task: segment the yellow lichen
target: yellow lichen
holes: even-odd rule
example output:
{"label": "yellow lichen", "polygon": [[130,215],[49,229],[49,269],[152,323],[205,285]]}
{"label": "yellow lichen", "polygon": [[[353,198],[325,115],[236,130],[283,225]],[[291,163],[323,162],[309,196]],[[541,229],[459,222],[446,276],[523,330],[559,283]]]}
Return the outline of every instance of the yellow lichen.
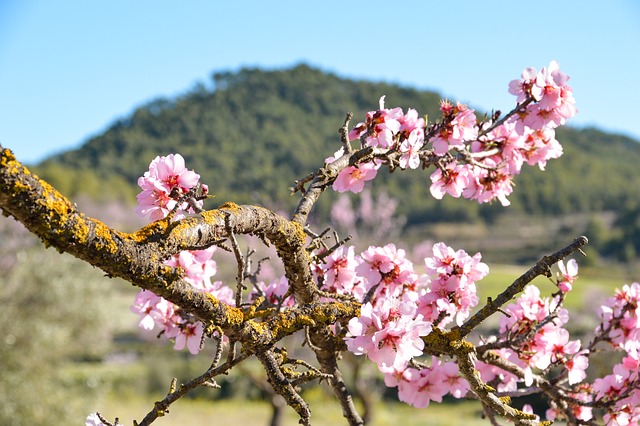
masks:
{"label": "yellow lichen", "polygon": [[510,405],[511,401],[511,398],[508,396],[504,396],[499,398],[502,403],[506,405]]}
{"label": "yellow lichen", "polygon": [[165,232],[169,225],[169,219],[163,219],[152,223],[143,227],[139,230],[135,232],[128,234],[123,235],[124,237],[133,241],[137,243],[141,243],[147,241],[150,236],[159,234]]}
{"label": "yellow lichen", "polygon": [[[242,323],[244,319],[244,313],[242,309],[229,306],[225,305],[226,315],[226,320],[227,324],[232,325],[237,325]],[[214,305],[214,310],[217,310],[222,304],[216,297],[209,293],[204,293],[204,296],[208,299],[210,303]]]}
{"label": "yellow lichen", "polygon": [[239,206],[236,203],[230,202],[229,201],[224,203],[218,208],[228,210],[233,212],[237,212],[239,210]]}
{"label": "yellow lichen", "polygon": [[0,166],[5,167],[11,162],[17,161],[11,150],[10,150],[6,148],[2,150],[2,153],[0,157]]}
{"label": "yellow lichen", "polygon": [[297,241],[301,244],[303,244],[306,240],[306,234],[303,227],[300,223],[290,221],[289,223],[292,224],[295,230],[293,235]]}

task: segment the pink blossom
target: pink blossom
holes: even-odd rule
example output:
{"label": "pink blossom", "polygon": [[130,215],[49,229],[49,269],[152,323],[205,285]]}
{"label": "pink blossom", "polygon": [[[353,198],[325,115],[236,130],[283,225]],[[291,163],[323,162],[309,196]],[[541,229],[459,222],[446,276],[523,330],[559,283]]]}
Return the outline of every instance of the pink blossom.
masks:
{"label": "pink blossom", "polygon": [[419,298],[418,305],[418,310],[427,320],[434,321],[439,317],[441,321],[438,325],[442,326],[454,320],[459,326],[468,316],[471,309],[477,305],[478,301],[475,282],[485,277],[489,271],[488,266],[480,261],[482,256],[478,253],[472,257],[463,250],[455,251],[443,243],[435,243],[432,250],[434,255],[425,259],[426,270],[431,279],[429,287]]}
{"label": "pink blossom", "polygon": [[413,265],[405,256],[405,251],[397,248],[394,244],[388,244],[383,247],[379,247],[371,246],[358,257],[359,264],[355,270],[356,274],[362,279],[365,289],[368,291],[375,287],[374,296],[374,302],[379,298],[400,297],[404,291],[411,290],[417,285],[417,275],[413,270]]}
{"label": "pink blossom", "polygon": [[258,282],[257,285],[259,291],[252,294],[251,298],[254,299],[260,295],[264,296],[269,304],[275,306],[279,305],[291,307],[295,305],[295,300],[290,296],[283,298],[289,289],[289,284],[286,276],[282,276],[278,279],[272,280],[269,286],[262,282]]}
{"label": "pink blossom", "polygon": [[560,71],[558,63],[556,61],[552,61],[548,67],[544,67],[537,76],[535,84],[536,86],[541,88],[542,95],[539,101],[539,104],[542,109],[549,110],[553,109],[561,105],[561,88],[566,85],[569,77]]}
{"label": "pink blossom", "polygon": [[229,286],[225,285],[222,281],[215,281],[213,282],[206,282],[202,290],[207,293],[211,294],[213,296],[221,302],[226,304],[230,306],[235,306],[235,298],[233,290]]}
{"label": "pink blossom", "polygon": [[559,158],[563,153],[562,147],[555,138],[555,131],[551,128],[543,128],[539,130],[533,130],[525,127],[522,139],[523,143],[519,152],[523,159],[530,165],[538,165],[541,170],[544,170],[548,160]]}
{"label": "pink blossom", "polygon": [[349,294],[354,296],[359,300],[363,300],[366,292],[366,289],[361,278],[357,276],[356,269],[358,263],[356,260],[353,246],[348,247],[342,246],[337,249],[325,259],[325,263],[319,266],[323,272],[323,289],[340,294]]}
{"label": "pink blossom", "polygon": [[179,320],[179,316],[176,315],[174,305],[170,302],[148,290],[141,290],[137,295],[133,305],[131,307],[132,312],[140,315],[139,326],[146,330],[152,330],[157,326],[166,330],[171,329]]}
{"label": "pink blossom", "polygon": [[195,287],[202,290],[210,284],[210,279],[217,273],[217,267],[216,262],[211,258],[217,247],[213,246],[204,250],[192,251],[183,251],[164,262],[169,266],[181,268],[185,274],[185,280]]}
{"label": "pink blossom", "polygon": [[579,383],[583,381],[586,377],[586,369],[588,368],[589,362],[588,358],[582,353],[578,353],[565,363],[567,369],[568,375],[568,383],[571,385]]}
{"label": "pink blossom", "polygon": [[179,334],[175,338],[174,350],[182,350],[186,346],[191,354],[195,355],[199,353],[203,334],[203,324],[199,321],[194,323],[188,323],[181,325]]}
{"label": "pink blossom", "polygon": [[455,108],[449,102],[441,102],[441,109],[446,117],[451,116],[453,118],[445,124],[437,135],[429,141],[433,144],[434,153],[438,155],[443,155],[452,148],[463,149],[466,141],[472,141],[477,138],[478,132],[474,110],[470,109],[465,105],[458,103]]}
{"label": "pink blossom", "polygon": [[456,398],[463,398],[470,389],[469,383],[460,375],[457,363],[453,362],[446,362],[439,367],[442,374],[443,380],[447,387],[449,393]]}
{"label": "pink blossom", "polygon": [[415,109],[409,108],[406,114],[398,119],[400,123],[400,130],[405,136],[417,130],[422,130],[422,139],[424,139],[424,134],[425,120],[419,116],[418,112]]}
{"label": "pink blossom", "polygon": [[416,305],[410,302],[401,302],[397,300],[386,299],[374,307],[370,302],[362,306],[360,316],[351,319],[348,324],[348,334],[345,340],[348,350],[357,355],[365,354],[378,365],[379,369],[385,374],[404,369],[412,358],[421,355],[424,343],[420,336],[426,336],[431,330],[431,324],[423,320],[421,315],[416,315]]}
{"label": "pink blossom", "polygon": [[98,413],[93,413],[88,416],[87,417],[85,421],[85,426],[106,426],[100,419],[98,415]]}
{"label": "pink blossom", "polygon": [[512,176],[505,170],[499,168],[497,163],[492,158],[486,158],[482,161],[487,168],[473,167],[471,170],[469,183],[462,193],[463,197],[477,201],[482,204],[488,202],[498,199],[503,206],[511,205],[507,197],[513,190]]}
{"label": "pink blossom", "polygon": [[[136,209],[137,213],[143,216],[148,216],[153,221],[166,217],[170,211],[176,207],[177,202],[171,195],[174,190],[180,194],[184,194],[197,185],[200,177],[196,172],[186,170],[184,158],[179,154],[171,154],[167,156],[158,156],[150,163],[148,171],[138,179],[138,184],[142,190],[137,197],[139,205]],[[190,207],[185,201],[176,212],[176,219],[182,217]],[[196,202],[201,206],[203,201]]]}
{"label": "pink blossom", "polygon": [[399,150],[402,154],[398,160],[400,167],[404,169],[408,168],[415,169],[419,167],[420,163],[419,151],[424,142],[424,133],[422,128],[416,128],[410,133],[408,138],[403,141],[400,145]]}
{"label": "pink blossom", "polygon": [[596,393],[596,399],[613,399],[619,395],[626,383],[630,372],[624,368],[620,363],[614,366],[613,374],[608,375],[603,378],[597,378],[594,382],[593,389]]}
{"label": "pink blossom", "polygon": [[377,174],[378,165],[377,167],[372,161],[354,166],[349,166],[342,170],[338,175],[332,186],[335,191],[340,192],[350,191],[356,193],[361,192],[364,188],[364,183],[375,178]]}
{"label": "pink blossom", "polygon": [[514,175],[519,174],[522,166],[525,160],[522,151],[524,147],[523,137],[516,127],[516,122],[510,120],[493,129],[477,141],[472,143],[471,147],[472,153],[481,153],[487,151],[494,151],[498,147],[498,152],[490,157],[498,164],[504,164],[509,174]]}
{"label": "pink blossom", "polygon": [[558,286],[560,290],[566,293],[572,289],[573,283],[577,278],[578,274],[578,265],[575,259],[570,259],[567,263],[566,268],[563,261],[561,259],[558,263],[558,268],[559,268],[563,278],[563,280],[558,282]]}
{"label": "pink blossom", "polygon": [[522,103],[530,95],[536,100],[540,100],[542,96],[542,88],[538,85],[535,84],[537,80],[538,74],[537,70],[534,68],[526,68],[522,73],[522,80],[512,80],[509,84],[509,93],[517,96],[517,102]]}
{"label": "pink blossom", "polygon": [[430,176],[432,183],[430,187],[430,191],[433,197],[437,199],[442,199],[446,193],[455,198],[459,198],[469,183],[469,177],[471,166],[467,165],[460,165],[454,162],[446,164],[443,168],[437,168]]}
{"label": "pink blossom", "polygon": [[[399,381],[398,388],[398,398],[402,401],[417,408],[423,408],[428,406],[431,401],[442,402],[443,396],[447,394],[449,390],[446,380],[441,369],[437,368],[426,368],[419,370],[410,368],[408,374],[403,376],[404,380]],[[437,362],[434,357],[434,362]]]}
{"label": "pink blossom", "polygon": [[365,122],[357,125],[349,134],[349,139],[352,140],[358,139],[367,133],[366,141],[369,146],[385,148],[389,148],[394,145],[396,136],[400,130],[400,120],[403,116],[401,108],[387,109],[384,108],[384,102],[385,96],[381,96],[380,101],[380,109],[376,111],[372,111],[367,113]]}

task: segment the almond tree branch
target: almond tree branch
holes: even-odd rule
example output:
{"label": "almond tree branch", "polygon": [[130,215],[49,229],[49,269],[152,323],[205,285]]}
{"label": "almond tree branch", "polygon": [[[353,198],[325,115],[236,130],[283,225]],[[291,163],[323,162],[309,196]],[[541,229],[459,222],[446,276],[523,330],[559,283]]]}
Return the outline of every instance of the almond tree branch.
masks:
{"label": "almond tree branch", "polygon": [[[205,323],[220,327],[227,335],[253,347],[263,347],[308,325],[330,324],[338,319],[356,316],[360,305],[352,303],[315,304],[319,296],[311,274],[309,256],[305,248],[306,237],[302,226],[264,208],[226,203],[216,210],[208,211],[174,222],[163,220],[155,222],[131,234],[123,233],[110,228],[98,220],[85,216],[67,199],[47,183],[36,177],[14,157],[10,150],[0,150],[0,207],[5,215],[9,215],[25,225],[27,229],[42,239],[45,245],[54,247],[61,252],[66,252],[103,270],[111,277],[119,277],[141,288],[149,290],[179,306]],[[184,280],[180,270],[163,264],[163,260],[185,249],[195,246],[205,247],[217,243],[228,236],[227,224],[235,234],[253,234],[264,238],[274,245],[284,266],[287,279],[301,308],[274,316],[266,325],[252,321],[242,309],[228,306],[209,294],[196,291]]]}

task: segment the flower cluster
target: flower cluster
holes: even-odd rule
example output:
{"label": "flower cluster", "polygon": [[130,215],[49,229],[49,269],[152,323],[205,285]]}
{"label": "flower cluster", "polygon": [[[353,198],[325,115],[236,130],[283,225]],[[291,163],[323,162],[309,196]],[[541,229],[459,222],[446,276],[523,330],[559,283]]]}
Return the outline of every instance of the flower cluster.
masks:
{"label": "flower cluster", "polygon": [[[162,334],[169,339],[175,339],[174,349],[181,350],[187,347],[190,353],[196,354],[200,351],[203,335],[203,324],[181,311],[177,306],[161,297],[147,290],[142,290],[138,294],[131,308],[132,312],[140,316],[139,326],[146,330],[160,329]],[[166,264],[184,271],[184,280],[192,285],[195,289],[212,294],[218,299],[232,306],[234,305],[233,291],[219,281],[211,282],[211,278],[216,274],[216,263],[212,258],[215,246],[205,250],[195,251],[184,251],[163,262]]]}
{"label": "flower cluster", "polygon": [[465,396],[470,388],[468,382],[459,375],[458,365],[454,362],[443,362],[435,357],[432,357],[430,366],[418,369],[414,368],[408,368],[395,375],[389,375],[385,376],[385,384],[390,387],[398,386],[398,394],[399,400],[418,408],[422,408],[428,406],[431,401],[441,402],[445,395],[450,394],[456,398],[461,398]]}
{"label": "flower cluster", "polygon": [[[513,189],[513,177],[521,172],[522,164],[537,165],[543,170],[548,160],[562,156],[562,148],[555,138],[555,129],[577,113],[571,87],[567,83],[569,77],[560,71],[558,63],[553,61],[539,72],[529,67],[522,74],[522,79],[509,83],[509,92],[517,96],[517,107],[500,121],[495,115],[493,121],[479,122],[474,110],[463,104],[446,101],[441,102],[442,120],[427,130],[425,121],[411,108],[405,115],[400,108],[384,108],[384,96],[380,100],[379,110],[367,113],[365,121],[356,125],[349,133],[349,140],[361,139],[362,145],[382,149],[385,154],[372,160],[343,169],[334,182],[333,189],[339,192],[361,192],[366,181],[374,179],[383,159],[403,169],[436,164],[436,169],[431,175],[430,193],[439,200],[446,194],[455,197],[462,197],[484,203],[498,199],[502,205],[509,205],[508,197]],[[340,150],[336,158],[343,154]]]}
{"label": "flower cluster", "polygon": [[420,298],[420,312],[431,321],[435,322],[441,327],[454,320],[459,325],[469,316],[470,310],[478,304],[475,282],[480,280],[488,274],[489,270],[488,266],[480,261],[482,256],[478,253],[471,257],[463,250],[455,251],[443,243],[438,243],[433,246],[433,256],[425,259],[426,270],[431,279],[428,289]]}
{"label": "flower cluster", "polygon": [[[179,219],[191,208],[186,201],[179,202],[179,198],[197,186],[200,176],[193,171],[186,169],[184,158],[179,154],[171,154],[167,156],[158,156],[150,163],[148,171],[138,179],[138,184],[143,191],[137,195],[138,202],[137,213],[154,221],[164,218],[171,212],[175,210],[174,219]],[[198,207],[202,207],[202,201],[194,201]],[[206,193],[206,185],[204,189]]]}
{"label": "flower cluster", "polygon": [[348,326],[350,337],[346,339],[347,349],[357,355],[366,355],[377,364],[381,372],[391,374],[406,369],[411,359],[421,355],[425,345],[420,336],[426,336],[431,330],[431,323],[424,321],[421,315],[417,314],[417,306],[414,302],[388,298],[375,305],[366,302],[361,309],[361,315],[350,320]]}
{"label": "flower cluster", "polygon": [[[163,219],[173,212],[173,220],[181,219],[192,207],[201,208],[203,202],[193,197],[188,202],[184,196],[198,186],[200,176],[185,167],[185,159],[179,154],[170,154],[166,156],[158,156],[150,163],[148,171],[137,181],[142,190],[137,196],[138,202],[137,212],[153,221]],[[146,330],[160,329],[161,334],[175,341],[174,348],[180,350],[187,348],[191,354],[197,354],[202,346],[203,332],[203,324],[185,313],[172,303],[149,291],[143,290],[138,293],[130,310],[140,316],[139,326]],[[216,263],[212,258],[215,246],[205,250],[193,251],[184,251],[166,260],[164,264],[184,271],[184,280],[198,290],[210,293],[226,303],[233,304],[233,292],[219,282],[211,282],[212,277],[216,274]],[[201,185],[203,192],[207,191],[206,185]]]}
{"label": "flower cluster", "polygon": [[593,386],[597,399],[615,402],[609,407],[604,419],[608,425],[640,425],[640,283],[634,283],[617,290],[614,297],[607,299],[599,311],[601,323],[595,332],[604,336],[604,340],[610,343],[615,350],[623,351],[625,355],[621,363],[614,366],[613,373],[602,378],[596,379]]}
{"label": "flower cluster", "polygon": [[405,251],[391,244],[381,247],[372,246],[358,255],[354,254],[353,247],[341,247],[326,257],[324,263],[316,267],[315,271],[323,290],[339,294],[349,294],[363,302],[360,316],[349,321],[345,340],[348,350],[358,355],[365,355],[378,365],[379,370],[385,374],[385,382],[389,386],[398,386],[401,399],[416,406],[426,406],[430,400],[441,401],[445,394],[450,393],[455,397],[463,397],[469,385],[459,376],[456,363],[450,362],[443,364],[435,360],[429,365],[420,369],[410,366],[410,361],[423,354],[424,343],[422,337],[426,336],[436,325],[442,327],[451,322],[461,323],[478,301],[475,282],[488,274],[488,267],[480,261],[480,255],[470,256],[462,250],[456,251],[442,243],[437,243],[432,248],[433,255],[425,259],[426,275],[415,272],[414,264],[405,257]]}
{"label": "flower cluster", "polygon": [[[367,113],[365,122],[359,123],[349,134],[349,140],[361,139],[367,146],[376,147],[399,153],[398,164],[403,169],[416,169],[421,165],[420,152],[424,144],[425,135],[424,131],[425,123],[424,119],[419,117],[416,110],[410,108],[405,115],[401,108],[384,109],[384,95],[380,100],[380,109]],[[366,181],[374,179],[381,164],[374,160],[345,168],[338,175],[333,184],[333,189],[338,192],[350,191],[356,193],[361,192]],[[341,157],[344,153],[341,149],[329,162]]]}
{"label": "flower cluster", "polygon": [[[578,274],[578,266],[574,259],[565,264],[561,261],[558,265],[560,273],[556,283],[560,291],[551,298],[541,297],[540,290],[533,285],[528,285],[516,302],[505,307],[506,316],[501,317],[499,333],[492,341],[492,346],[500,348],[494,351],[502,358],[522,369],[524,373],[524,378],[498,367],[478,361],[476,365],[483,381],[491,383],[501,392],[515,392],[519,382],[531,387],[534,379],[534,370],[542,374],[554,371],[554,377],[562,379],[559,383],[568,384],[565,393],[565,408],[561,410],[554,400],[546,413],[547,420],[566,419],[567,406],[573,418],[585,422],[592,420],[594,406],[607,407],[603,418],[606,424],[611,426],[640,424],[640,284],[636,283],[625,286],[599,308],[601,323],[595,331],[594,344],[584,349],[579,340],[571,340],[569,332],[564,327],[568,320],[568,312],[559,305],[565,294],[571,290]],[[589,364],[589,356],[596,342],[608,342],[613,348],[626,353],[620,363],[614,366],[612,374],[596,379],[592,384],[584,382]]]}
{"label": "flower cluster", "polygon": [[[579,340],[570,340],[570,334],[564,327],[569,318],[567,310],[558,306],[559,298],[541,298],[540,290],[534,285],[528,285],[516,302],[507,306],[504,311],[509,315],[501,316],[498,340],[509,343],[502,351],[502,356],[529,372],[534,368],[545,371],[550,365],[565,368],[569,385],[580,383],[586,376],[585,371],[588,365],[587,351],[581,351],[581,344]],[[507,390],[516,390],[516,381],[514,375],[505,375],[500,388]],[[525,383],[530,386],[530,381],[526,378]]]}

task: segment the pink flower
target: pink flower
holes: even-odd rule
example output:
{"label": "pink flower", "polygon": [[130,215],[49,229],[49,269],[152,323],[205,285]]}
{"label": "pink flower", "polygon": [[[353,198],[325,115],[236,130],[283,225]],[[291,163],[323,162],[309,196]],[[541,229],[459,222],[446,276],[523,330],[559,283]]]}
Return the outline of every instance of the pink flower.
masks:
{"label": "pink flower", "polygon": [[430,176],[432,183],[430,187],[430,191],[433,197],[437,199],[442,199],[446,193],[455,198],[459,198],[469,183],[469,177],[471,166],[467,165],[460,165],[454,162],[444,165],[444,168],[437,168]]}
{"label": "pink flower", "polygon": [[454,118],[445,125],[435,137],[430,140],[432,143],[435,155],[443,155],[452,148],[463,149],[467,141],[472,141],[476,139],[478,135],[478,131],[474,111],[463,104],[457,103],[456,108],[446,101],[441,103],[441,109],[445,116],[453,116]]}
{"label": "pink flower", "polygon": [[[428,406],[431,401],[442,402],[443,396],[447,394],[449,390],[444,376],[441,370],[437,368],[426,368],[419,370],[410,368],[408,374],[404,375],[405,380],[400,380],[398,386],[398,398],[402,401],[417,408],[423,408]],[[431,358],[436,362],[435,358]]]}
{"label": "pink flower", "polygon": [[252,294],[250,298],[255,299],[259,295],[263,295],[266,299],[267,302],[274,306],[281,305],[290,307],[295,305],[295,300],[290,296],[283,300],[283,298],[289,289],[289,284],[287,278],[282,275],[279,279],[275,279],[268,285],[262,282],[258,282],[257,286],[260,291]]}
{"label": "pink flower", "polygon": [[568,373],[568,383],[571,385],[579,383],[583,381],[586,377],[586,369],[588,368],[589,362],[588,358],[584,354],[580,353],[574,356],[569,360],[565,363]]}
{"label": "pink flower", "polygon": [[480,261],[482,257],[479,253],[471,257],[463,250],[455,251],[443,243],[438,243],[433,245],[433,256],[424,259],[427,273],[432,278],[428,290],[420,296],[418,302],[418,310],[427,320],[434,321],[438,318],[442,321],[436,325],[443,326],[455,319],[459,326],[468,316],[471,309],[477,305],[478,301],[475,282],[485,277],[489,271],[488,266]]}
{"label": "pink flower", "polygon": [[369,302],[362,306],[360,316],[351,319],[348,324],[348,334],[345,340],[348,350],[357,355],[365,354],[378,365],[381,372],[388,373],[405,369],[409,361],[414,357],[421,355],[424,343],[420,336],[426,336],[431,330],[431,324],[423,320],[421,315],[416,315],[416,307],[414,303],[387,299],[378,305],[374,306]]}
{"label": "pink flower", "polygon": [[601,399],[605,398],[611,400],[617,397],[622,391],[629,376],[629,371],[624,368],[621,364],[614,365],[613,373],[602,378],[597,378],[594,382],[593,389],[596,393],[596,398]]}
{"label": "pink flower", "polygon": [[356,193],[361,192],[364,188],[364,183],[375,178],[377,174],[377,170],[379,166],[375,165],[372,161],[354,166],[349,166],[342,170],[338,175],[332,186],[333,189],[338,192],[343,192],[350,191]]}
{"label": "pink flower", "polygon": [[409,260],[405,258],[405,251],[401,249],[397,249],[394,244],[388,244],[383,247],[379,247],[371,246],[361,254],[358,260],[360,262],[355,271],[358,277],[362,279],[365,289],[368,291],[375,287],[373,302],[376,304],[378,299],[394,297],[400,297],[402,293],[414,289],[417,284],[418,278],[413,269],[413,265]]}
{"label": "pink flower", "polygon": [[439,367],[443,377],[443,380],[447,387],[449,393],[456,398],[463,398],[470,389],[470,385],[459,373],[459,369],[457,363],[453,362],[446,362]]}
{"label": "pink flower", "polygon": [[497,198],[503,206],[511,205],[507,197],[513,190],[512,175],[497,166],[499,165],[492,158],[485,158],[483,162],[487,168],[476,167],[472,167],[469,176],[469,184],[463,191],[462,196],[468,199],[476,200],[480,203],[491,202]]}
{"label": "pink flower", "polygon": [[85,421],[85,426],[106,426],[100,419],[97,413],[93,413],[88,416],[87,417]]}
{"label": "pink flower", "polygon": [[216,262],[211,258],[217,247],[213,246],[207,249],[196,251],[183,251],[166,261],[165,264],[174,267],[181,268],[185,274],[185,280],[198,289],[204,290],[210,283],[210,279],[217,273],[217,267]]}
{"label": "pink flower", "polygon": [[370,111],[367,115],[364,123],[359,123],[349,134],[349,139],[352,140],[358,139],[368,133],[366,141],[369,146],[377,147],[388,148],[395,144],[396,136],[400,130],[401,125],[399,120],[403,118],[403,114],[401,108],[395,108],[390,110],[384,108],[384,102],[385,96],[381,96],[379,103],[380,109],[376,111]]}
{"label": "pink flower", "polygon": [[148,330],[152,330],[157,326],[166,330],[174,326],[179,319],[175,312],[174,305],[170,302],[148,290],[141,290],[136,296],[134,303],[130,308],[132,312],[140,315],[139,327]]}
{"label": "pink flower", "polygon": [[191,354],[195,355],[199,353],[203,334],[203,324],[199,321],[194,323],[188,323],[181,325],[179,334],[175,338],[174,350],[182,350],[186,346]]}
{"label": "pink flower", "polygon": [[215,281],[212,283],[207,281],[204,285],[203,291],[210,294],[216,298],[221,302],[226,304],[230,306],[235,306],[235,296],[233,290],[221,281]]}
{"label": "pink flower", "polygon": [[522,73],[522,80],[512,80],[509,84],[509,93],[517,96],[517,102],[519,103],[524,102],[528,95],[530,95],[536,100],[540,100],[542,96],[542,88],[538,85],[535,84],[537,80],[538,74],[536,68],[526,68]]}
{"label": "pink flower", "polygon": [[[148,171],[137,180],[142,191],[137,197],[139,205],[136,209],[137,213],[143,216],[149,216],[151,221],[162,219],[176,206],[177,202],[172,196],[172,191],[184,194],[197,185],[199,180],[200,176],[194,172],[186,169],[184,159],[180,154],[171,154],[165,157],[158,156],[150,163]],[[187,203],[183,203],[176,213],[176,219],[181,218],[189,207]],[[198,201],[199,205],[202,206],[202,201]]]}
{"label": "pink flower", "polygon": [[422,128],[416,128],[410,133],[408,138],[403,141],[400,145],[399,150],[402,154],[398,161],[401,168],[404,169],[408,168],[415,169],[419,167],[420,163],[419,151],[424,142],[424,133]]}
{"label": "pink flower", "polygon": [[361,278],[357,276],[355,269],[359,265],[355,258],[354,250],[353,246],[348,247],[342,246],[326,257],[324,264],[319,265],[323,272],[323,289],[340,294],[350,294],[354,296],[359,300],[363,300],[366,290]]}
{"label": "pink flower", "polygon": [[558,263],[558,268],[559,268],[563,278],[563,280],[558,282],[558,286],[561,291],[566,293],[572,289],[573,282],[577,279],[578,273],[578,265],[575,259],[570,259],[567,263],[566,268],[563,261],[561,259]]}

